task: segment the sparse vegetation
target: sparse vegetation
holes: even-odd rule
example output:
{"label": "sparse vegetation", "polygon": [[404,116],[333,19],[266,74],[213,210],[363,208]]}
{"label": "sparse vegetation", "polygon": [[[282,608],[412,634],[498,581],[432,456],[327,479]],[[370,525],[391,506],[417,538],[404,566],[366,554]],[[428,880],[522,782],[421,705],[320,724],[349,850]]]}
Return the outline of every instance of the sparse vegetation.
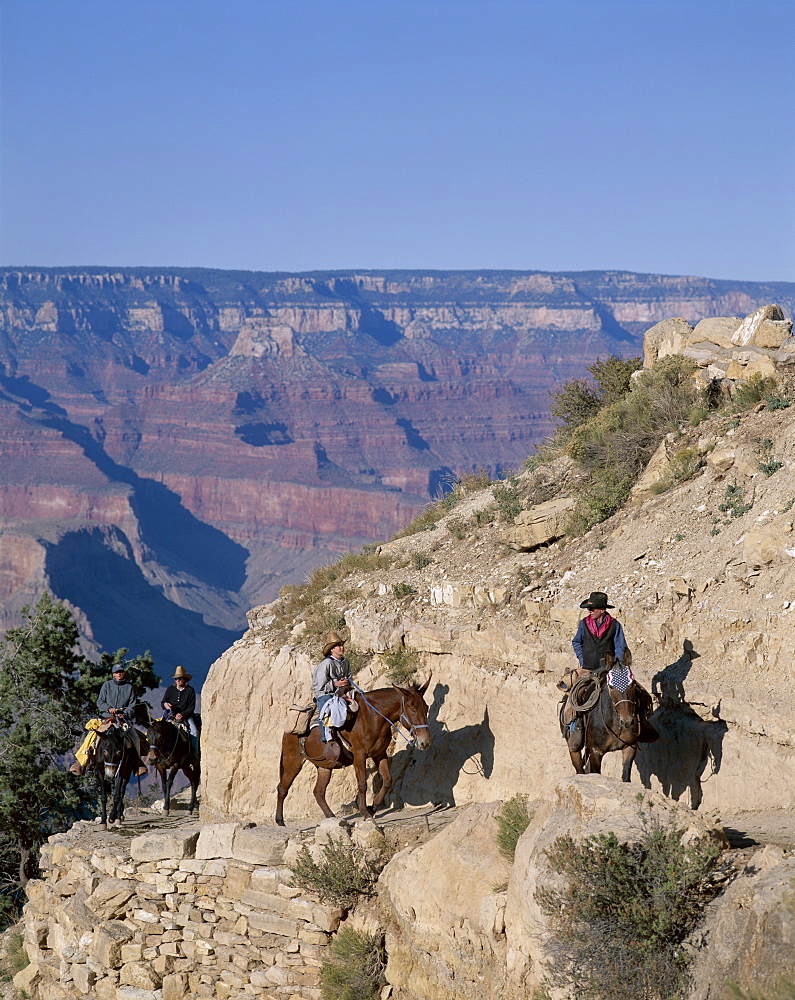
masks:
{"label": "sparse vegetation", "polygon": [[518,794],[505,802],[496,817],[497,827],[497,834],[496,839],[500,855],[512,863],[514,860],[516,847],[518,840],[527,828],[533,815],[528,809],[528,799],[526,794]]}
{"label": "sparse vegetation", "polygon": [[24,946],[23,934],[15,931],[8,936],[5,953],[0,961],[0,982],[8,982],[12,980],[14,975],[29,965],[29,959]]}
{"label": "sparse vegetation", "polygon": [[405,582],[400,582],[393,585],[392,590],[394,596],[400,598],[416,594],[416,589],[411,585]]}
{"label": "sparse vegetation", "polygon": [[774,378],[757,373],[753,375],[746,381],[737,383],[733,399],[734,406],[743,411],[764,400],[776,389],[776,382]]}
{"label": "sparse vegetation", "polygon": [[665,433],[674,430],[686,419],[695,399],[696,391],[692,380],[695,364],[687,359],[671,355],[661,360],[655,366],[638,377],[632,390],[611,404],[604,407],[593,417],[572,433],[567,445],[568,454],[577,461],[587,477],[579,492],[579,500],[571,525],[573,533],[580,533],[610,516],[624,504],[633,485]]}
{"label": "sparse vegetation", "polygon": [[312,857],[305,844],[291,869],[293,886],[317,894],[323,902],[328,902],[347,910],[354,906],[360,896],[373,895],[376,874],[358,855],[358,851],[348,842],[331,840],[322,848],[323,860],[318,863]]}
{"label": "sparse vegetation", "polygon": [[466,537],[465,522],[459,518],[453,518],[448,521],[447,525],[447,529],[457,540],[462,540]]}
{"label": "sparse vegetation", "polygon": [[372,550],[359,553],[348,552],[336,563],[315,569],[305,584],[283,586],[279,592],[280,604],[276,614],[276,626],[289,627],[300,615],[306,623],[306,639],[316,639],[331,630],[338,631],[346,626],[338,601],[331,605],[323,601],[323,592],[334,582],[345,579],[355,573],[364,574],[388,569],[391,563],[389,556],[379,554]]}
{"label": "sparse vegetation", "polygon": [[677,483],[691,479],[704,465],[704,460],[695,448],[686,447],[679,450],[671,460],[667,474],[657,483],[652,488],[653,492],[660,494],[665,492]]}
{"label": "sparse vegetation", "polygon": [[752,508],[753,504],[753,497],[750,502],[746,502],[745,491],[743,487],[737,483],[727,484],[724,494],[724,501],[717,507],[720,511],[728,514],[733,518],[738,518],[742,516]]}
{"label": "sparse vegetation", "polygon": [[771,991],[761,992],[754,989],[744,990],[740,988],[735,984],[729,984],[729,994],[733,1000],[795,1000],[795,982],[789,980],[783,979]]}
{"label": "sparse vegetation", "polygon": [[386,675],[390,682],[399,686],[406,686],[414,681],[419,665],[419,655],[416,651],[408,650],[403,644],[387,650],[381,654],[381,658],[387,666]]}
{"label": "sparse vegetation", "polygon": [[510,522],[525,508],[515,478],[509,478],[503,482],[496,484],[492,491],[497,512],[502,522]]}
{"label": "sparse vegetation", "polygon": [[422,552],[415,552],[411,555],[413,568],[419,570],[424,568],[429,565],[432,561],[431,557]]}
{"label": "sparse vegetation", "polygon": [[539,887],[534,895],[555,934],[555,962],[547,971],[547,985],[568,990],[568,995],[613,1000],[634,996],[655,1000],[671,1000],[685,996],[688,982],[688,956],[681,944],[700,920],[704,905],[719,891],[710,877],[720,856],[720,847],[703,839],[683,847],[680,830],[650,820],[636,843],[621,843],[613,833],[591,836],[579,842],[568,836],[559,837],[547,853],[552,870],[566,878],[564,888]]}
{"label": "sparse vegetation", "polygon": [[332,942],[322,961],[320,977],[320,987],[323,1000],[376,1000],[384,985],[385,954],[378,939],[363,932],[349,928],[343,928]]}
{"label": "sparse vegetation", "polygon": [[792,403],[792,399],[788,397],[782,396],[774,392],[769,392],[765,397],[766,409],[774,411],[776,410],[788,408]]}
{"label": "sparse vegetation", "polygon": [[783,467],[784,462],[774,459],[772,450],[773,446],[772,440],[768,438],[764,438],[759,444],[757,448],[757,452],[759,456],[759,461],[756,468],[768,478]]}

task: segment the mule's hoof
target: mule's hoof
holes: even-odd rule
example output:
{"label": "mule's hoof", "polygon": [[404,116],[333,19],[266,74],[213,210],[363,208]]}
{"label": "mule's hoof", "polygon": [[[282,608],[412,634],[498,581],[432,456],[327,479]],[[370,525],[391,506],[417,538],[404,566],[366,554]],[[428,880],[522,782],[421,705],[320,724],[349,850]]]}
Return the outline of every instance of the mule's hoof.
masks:
{"label": "mule's hoof", "polygon": [[103,823],[100,819],[98,823],[100,829],[106,831],[108,827],[107,828],[107,823]]}

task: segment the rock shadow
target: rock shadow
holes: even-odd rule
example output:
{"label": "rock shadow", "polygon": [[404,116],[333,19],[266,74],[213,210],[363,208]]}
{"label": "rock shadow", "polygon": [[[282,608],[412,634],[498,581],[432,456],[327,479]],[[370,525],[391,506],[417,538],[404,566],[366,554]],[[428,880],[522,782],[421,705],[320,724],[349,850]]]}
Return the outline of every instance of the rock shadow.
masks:
{"label": "rock shadow", "polygon": [[451,731],[437,718],[450,687],[445,684],[437,684],[434,689],[434,698],[429,710],[429,723],[432,741],[428,751],[420,751],[410,748],[397,752],[392,759],[393,788],[390,796],[392,808],[399,809],[407,805],[433,804],[437,808],[447,808],[456,806],[455,788],[462,773],[478,774],[487,779],[491,776],[494,765],[494,735],[490,726],[488,708],[484,709],[482,721]]}
{"label": "rock shadow", "polygon": [[642,784],[651,789],[651,777],[656,777],[664,794],[676,801],[688,792],[690,808],[698,809],[703,799],[703,783],[710,775],[719,771],[722,763],[722,742],[729,726],[718,717],[719,704],[712,709],[715,721],[706,720],[692,708],[686,697],[685,681],[693,667],[693,661],[699,657],[690,640],[684,640],[682,656],[655,674],[652,680],[652,693],[659,701],[658,707],[649,719],[660,734],[660,740],[654,744],[643,744],[635,762]]}

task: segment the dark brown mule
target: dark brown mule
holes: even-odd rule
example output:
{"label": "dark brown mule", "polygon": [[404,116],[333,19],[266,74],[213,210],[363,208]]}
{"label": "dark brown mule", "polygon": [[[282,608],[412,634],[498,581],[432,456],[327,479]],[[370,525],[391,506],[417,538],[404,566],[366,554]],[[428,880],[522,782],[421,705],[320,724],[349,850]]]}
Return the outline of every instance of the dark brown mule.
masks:
{"label": "dark brown mule", "polygon": [[[308,736],[302,737],[289,733],[283,734],[275,822],[283,827],[283,803],[293,782],[307,759],[317,767],[317,778],[314,789],[315,799],[326,817],[334,816],[324,797],[333,770],[353,764],[358,784],[358,807],[363,818],[372,818],[373,813],[382,803],[392,785],[388,752],[392,737],[392,727],[397,721],[410,732],[414,742],[419,749],[426,750],[431,742],[426,705],[423,696],[430,682],[430,675],[424,684],[405,688],[394,686],[356,695],[359,709],[340,729],[352,749],[352,757],[344,752],[338,761],[329,761],[322,758],[322,744],[318,728],[314,727]],[[375,761],[382,779],[382,787],[374,797],[372,808],[368,808],[366,801],[367,788],[366,763],[368,759]]]}
{"label": "dark brown mule", "polygon": [[152,721],[148,733],[149,751],[148,761],[159,773],[164,799],[164,813],[169,816],[171,789],[175,776],[181,770],[191,784],[191,794],[189,811],[192,815],[197,806],[197,790],[200,779],[200,761],[193,749],[188,734],[174,722],[162,719]]}
{"label": "dark brown mule", "polygon": [[577,774],[601,772],[602,759],[606,753],[619,750],[623,753],[622,781],[629,783],[632,763],[636,756],[638,742],[655,742],[660,735],[645,719],[651,708],[651,697],[634,679],[623,693],[608,683],[607,676],[613,663],[610,657],[607,663],[603,662],[599,670],[594,672],[593,683],[601,685],[596,702],[583,717],[585,766],[583,762],[583,751],[568,750]]}

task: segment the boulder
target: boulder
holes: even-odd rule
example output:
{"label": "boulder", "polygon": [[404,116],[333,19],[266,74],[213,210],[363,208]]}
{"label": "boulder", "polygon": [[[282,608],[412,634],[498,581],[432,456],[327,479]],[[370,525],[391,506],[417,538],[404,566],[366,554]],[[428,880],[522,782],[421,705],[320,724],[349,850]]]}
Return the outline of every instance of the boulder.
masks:
{"label": "boulder", "polygon": [[634,506],[642,503],[655,494],[653,487],[664,480],[668,476],[671,466],[667,450],[667,443],[663,439],[655,451],[641,476],[631,490],[629,498],[629,503]]}
{"label": "boulder", "polygon": [[520,513],[503,533],[503,540],[509,547],[521,551],[527,551],[556,540],[564,535],[569,517],[576,504],[576,499],[568,497],[562,497],[532,507]]}
{"label": "boulder", "polygon": [[664,357],[671,354],[681,354],[684,348],[692,341],[690,339],[694,329],[684,318],[669,318],[648,329],[644,335],[644,368],[651,368],[659,357]]}
{"label": "boulder", "polygon": [[38,985],[41,980],[41,973],[38,963],[32,962],[13,976],[13,983],[15,988],[23,995],[33,996]]}
{"label": "boulder", "polygon": [[708,467],[718,474],[722,474],[726,472],[734,465],[736,458],[736,451],[732,448],[722,448],[711,451],[705,460]]}
{"label": "boulder", "polygon": [[87,905],[102,921],[120,918],[125,914],[129,900],[134,896],[139,884],[133,880],[128,880],[112,878],[105,878],[97,886],[87,901]]}
{"label": "boulder", "polygon": [[792,513],[781,514],[769,521],[756,524],[745,533],[742,549],[744,562],[752,569],[760,569],[783,557],[789,559],[795,556],[795,537],[793,537],[793,524]]}
{"label": "boulder", "polygon": [[709,317],[698,322],[689,337],[690,343],[695,344],[707,343],[715,345],[725,350],[731,350],[733,345],[733,336],[742,322],[741,317]]}
{"label": "boulder", "polygon": [[777,349],[791,336],[792,326],[792,321],[785,318],[781,309],[778,305],[772,304],[760,308],[745,318],[735,332],[732,338],[733,344],[740,346],[754,346],[762,348]]}

